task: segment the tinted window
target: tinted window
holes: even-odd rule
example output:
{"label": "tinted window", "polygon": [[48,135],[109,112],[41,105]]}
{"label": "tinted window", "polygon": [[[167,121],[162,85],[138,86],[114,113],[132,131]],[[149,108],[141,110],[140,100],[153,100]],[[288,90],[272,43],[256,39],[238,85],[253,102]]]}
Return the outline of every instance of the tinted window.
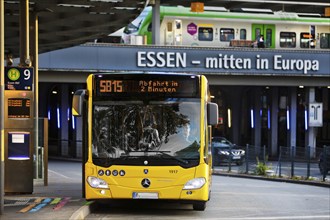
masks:
{"label": "tinted window", "polygon": [[201,41],[213,41],[213,28],[207,27],[199,27],[198,30],[198,40]]}
{"label": "tinted window", "polygon": [[246,40],[246,29],[240,29],[240,39],[242,40]]}
{"label": "tinted window", "polygon": [[234,33],[234,29],[226,28],[221,28],[220,31],[220,41],[230,41],[234,39],[235,38],[234,35],[235,37]]}
{"label": "tinted window", "polygon": [[320,36],[320,48],[325,48],[329,49],[330,47],[330,33],[321,33]]}
{"label": "tinted window", "polygon": [[309,48],[309,44],[311,36],[309,33],[300,33],[300,47],[303,48]]}
{"label": "tinted window", "polygon": [[296,46],[296,33],[292,32],[281,32],[280,35],[280,47],[287,48],[295,48]]}

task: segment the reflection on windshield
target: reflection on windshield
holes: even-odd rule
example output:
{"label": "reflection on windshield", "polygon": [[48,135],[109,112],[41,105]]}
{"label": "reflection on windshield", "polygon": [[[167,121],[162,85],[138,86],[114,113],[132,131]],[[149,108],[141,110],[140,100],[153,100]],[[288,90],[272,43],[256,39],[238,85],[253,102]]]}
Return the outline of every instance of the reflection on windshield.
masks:
{"label": "reflection on windshield", "polygon": [[147,159],[157,161],[156,165],[166,161],[165,165],[171,164],[184,163],[192,159],[198,162],[200,145],[199,134],[199,126],[200,104],[192,99],[183,101],[157,102],[151,102],[147,103],[139,102],[117,102],[95,103],[93,110],[93,162],[108,166],[112,164],[130,164],[135,160]]}

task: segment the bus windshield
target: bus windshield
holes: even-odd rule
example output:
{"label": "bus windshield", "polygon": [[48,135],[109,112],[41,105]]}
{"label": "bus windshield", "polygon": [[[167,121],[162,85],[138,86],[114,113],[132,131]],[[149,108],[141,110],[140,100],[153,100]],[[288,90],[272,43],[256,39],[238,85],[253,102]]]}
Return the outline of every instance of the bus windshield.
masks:
{"label": "bus windshield", "polygon": [[100,166],[107,167],[114,165],[149,165],[153,166],[178,165],[184,167],[190,167],[199,165],[200,152],[200,114],[201,104],[199,99],[195,98],[173,99],[174,98],[155,101],[138,101],[134,100],[118,101],[97,101],[93,103],[93,117],[92,153],[93,163]]}

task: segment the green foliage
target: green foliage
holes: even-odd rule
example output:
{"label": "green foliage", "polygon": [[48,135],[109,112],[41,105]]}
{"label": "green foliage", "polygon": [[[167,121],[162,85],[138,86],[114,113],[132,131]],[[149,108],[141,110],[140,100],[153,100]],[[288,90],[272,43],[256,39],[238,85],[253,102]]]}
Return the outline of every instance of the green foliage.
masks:
{"label": "green foliage", "polygon": [[261,175],[265,176],[267,174],[267,170],[268,170],[272,169],[264,163],[259,161],[258,157],[257,159],[257,165],[255,169],[255,174],[257,175]]}

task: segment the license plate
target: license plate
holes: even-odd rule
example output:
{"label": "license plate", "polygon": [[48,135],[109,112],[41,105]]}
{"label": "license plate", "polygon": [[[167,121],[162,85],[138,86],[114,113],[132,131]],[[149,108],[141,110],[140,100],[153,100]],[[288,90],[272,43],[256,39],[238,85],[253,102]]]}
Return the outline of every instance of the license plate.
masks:
{"label": "license plate", "polygon": [[233,156],[233,159],[240,159],[242,157],[238,156]]}
{"label": "license plate", "polygon": [[133,192],[133,196],[132,194],[133,199],[158,199],[158,193],[154,193],[140,192]]}

